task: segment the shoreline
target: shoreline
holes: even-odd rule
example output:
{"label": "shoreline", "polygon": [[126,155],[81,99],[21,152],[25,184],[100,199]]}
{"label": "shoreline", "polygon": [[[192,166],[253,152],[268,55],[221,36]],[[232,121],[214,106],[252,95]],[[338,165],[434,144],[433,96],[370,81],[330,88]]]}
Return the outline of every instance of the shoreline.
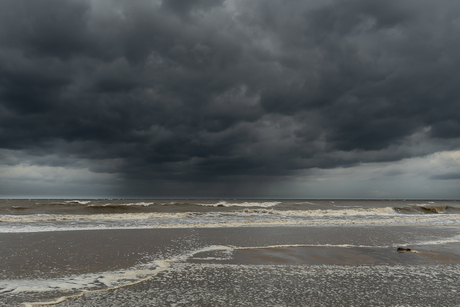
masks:
{"label": "shoreline", "polygon": [[[0,249],[0,272],[6,285],[11,287],[12,294],[2,293],[6,303],[11,302],[11,307],[20,302],[41,301],[68,295],[78,295],[83,291],[90,293],[123,287],[143,281],[155,283],[152,278],[161,272],[168,272],[182,266],[196,269],[202,266],[216,266],[231,271],[240,266],[247,267],[257,266],[261,269],[274,266],[283,266],[315,267],[319,266],[332,267],[387,267],[403,266],[425,268],[441,266],[457,266],[460,262],[460,231],[457,227],[368,226],[364,227],[258,227],[224,228],[155,229],[101,230],[0,234],[0,242],[5,248]],[[409,247],[421,253],[399,253],[395,250],[399,246]],[[35,293],[24,291],[27,287],[36,287],[38,284],[43,289]],[[14,290],[14,280],[22,292]]]}
{"label": "shoreline", "polygon": [[[432,227],[414,226],[371,226],[342,228],[333,226],[314,227],[305,226],[289,227],[243,227],[221,228],[182,228],[160,229],[117,229],[62,231],[27,233],[0,233],[0,243],[4,248],[0,249],[0,278],[27,277],[23,273],[38,270],[41,275],[35,277],[47,277],[52,277],[64,274],[84,273],[122,269],[157,259],[167,259],[171,256],[183,254],[211,245],[219,245],[241,247],[259,247],[288,244],[315,245],[337,245],[394,247],[412,245],[425,242],[439,245],[439,238],[446,237],[445,243],[451,243],[460,242],[460,231],[457,227],[443,226]],[[53,276],[53,272],[58,274]]]}

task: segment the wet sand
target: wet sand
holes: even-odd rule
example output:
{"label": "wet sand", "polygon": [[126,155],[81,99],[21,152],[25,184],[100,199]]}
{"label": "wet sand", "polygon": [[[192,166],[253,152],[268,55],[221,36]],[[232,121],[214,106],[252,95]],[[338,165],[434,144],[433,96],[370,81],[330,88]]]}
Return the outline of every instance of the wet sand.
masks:
{"label": "wet sand", "polygon": [[233,250],[231,256],[227,258],[220,255],[218,251],[196,253],[186,261],[189,263],[205,263],[267,265],[318,265],[322,264],[327,265],[347,265],[351,266],[366,265],[419,265],[452,264],[460,264],[460,254],[433,251],[426,248],[420,248],[411,252],[397,252],[395,248],[355,247],[328,247],[306,246],[297,246],[295,247],[246,248]]}
{"label": "wet sand", "polygon": [[203,306],[411,306],[458,306],[460,302],[459,290],[460,284],[459,279],[460,275],[459,266],[444,265],[428,266],[353,266],[313,265],[230,265],[208,264],[188,264],[182,263],[143,283],[109,292],[95,292],[65,301],[58,306],[72,307],[83,306],[89,307],[106,306]]}
{"label": "wet sand", "polygon": [[[167,259],[212,245],[220,245],[242,247],[261,247],[275,245],[301,244],[306,245],[342,245],[389,246],[434,240],[455,235],[460,232],[458,228],[438,227],[320,227],[258,227],[252,228],[186,229],[117,230],[66,231],[58,232],[0,234],[0,260],[0,278],[19,278],[64,276],[69,274],[97,272],[127,268],[139,263],[145,263],[157,259]],[[435,248],[443,252],[447,247],[440,245]]]}
{"label": "wet sand", "polygon": [[[453,291],[460,287],[460,247],[458,242],[448,242],[459,233],[459,229],[446,227],[402,227],[280,227],[258,228],[179,229],[75,231],[19,234],[0,234],[0,271],[3,279],[48,279],[92,273],[103,275],[108,271],[123,270],[160,260],[170,260],[167,266],[158,270],[141,283],[103,292],[93,291],[82,296],[66,300],[58,306],[121,306],[125,305],[144,306],[220,306],[241,305],[254,306],[263,304],[270,306],[282,305],[297,306],[365,306],[412,305],[403,301],[403,297],[410,297],[423,306],[440,301],[445,305],[460,304],[459,293]],[[63,291],[48,291],[37,293],[24,292],[20,294],[8,293],[1,294],[0,301],[7,306],[14,306],[21,302],[46,301],[62,296],[81,293],[82,289],[76,288]],[[395,250],[399,245],[416,249],[418,253],[400,253]],[[222,246],[209,250],[203,250],[211,246]],[[94,289],[106,289],[103,284]],[[406,291],[405,286],[413,290]]]}

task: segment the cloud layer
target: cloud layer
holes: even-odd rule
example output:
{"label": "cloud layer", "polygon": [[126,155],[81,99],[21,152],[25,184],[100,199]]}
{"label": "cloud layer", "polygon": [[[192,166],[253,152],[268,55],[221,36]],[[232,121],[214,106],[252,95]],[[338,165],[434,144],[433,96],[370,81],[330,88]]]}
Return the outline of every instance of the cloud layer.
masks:
{"label": "cloud layer", "polygon": [[[3,164],[18,165],[27,161],[28,165],[87,169],[96,173],[108,173],[127,181],[145,181],[144,191],[152,182],[187,183],[211,183],[215,186],[235,186],[242,182],[260,182],[259,190],[267,189],[263,182],[273,182],[311,168],[330,169],[369,163],[396,161],[460,148],[460,40],[460,3],[456,1],[395,0],[371,2],[365,0],[333,1],[283,1],[261,0],[244,1],[176,0],[152,1],[60,0],[0,1],[0,143]],[[435,175],[432,179],[455,180],[460,174],[455,172]],[[17,159],[18,153],[28,158]]]}

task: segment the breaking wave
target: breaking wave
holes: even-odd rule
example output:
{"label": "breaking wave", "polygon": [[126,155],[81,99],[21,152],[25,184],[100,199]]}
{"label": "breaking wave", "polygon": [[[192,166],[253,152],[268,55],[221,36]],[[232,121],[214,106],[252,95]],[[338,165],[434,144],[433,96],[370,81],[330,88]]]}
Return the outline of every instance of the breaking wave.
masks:
{"label": "breaking wave", "polygon": [[211,204],[203,203],[197,203],[197,205],[211,207],[272,207],[277,205],[281,203],[282,202],[251,202],[233,203],[229,203],[225,201],[221,201],[216,203]]}
{"label": "breaking wave", "polygon": [[383,208],[376,208],[368,209],[358,208],[338,210],[323,210],[319,209],[315,210],[285,210],[285,211],[269,209],[246,209],[242,211],[250,214],[274,214],[288,216],[315,216],[319,217],[326,216],[360,216],[391,215],[398,214],[394,209],[389,207]]}
{"label": "breaking wave", "polygon": [[20,216],[14,215],[6,215],[0,216],[0,222],[24,222],[47,221],[74,221],[91,220],[95,221],[100,220],[124,220],[147,219],[198,217],[217,217],[246,216],[250,215],[255,216],[260,216],[275,215],[289,217],[316,217],[339,216],[364,216],[387,215],[393,215],[397,213],[391,208],[385,208],[361,209],[360,208],[337,210],[289,210],[259,209],[245,209],[240,211],[222,212],[185,212],[173,213],[165,212],[143,213],[104,214],[80,215],[54,215],[50,214],[24,215]]}
{"label": "breaking wave", "polygon": [[404,214],[437,214],[456,213],[460,213],[460,209],[456,207],[445,205],[437,205],[429,203],[430,204],[415,204],[407,206],[401,207],[395,207],[394,210],[399,213]]}
{"label": "breaking wave", "polygon": [[134,229],[157,228],[196,228],[251,227],[314,226],[363,225],[413,225],[417,223],[435,225],[456,225],[460,223],[460,208],[443,204],[422,203],[418,204],[409,204],[398,207],[391,206],[367,208],[363,207],[333,208],[325,206],[321,210],[307,204],[299,206],[297,202],[292,201],[290,206],[276,201],[219,201],[205,200],[193,203],[181,202],[176,203],[170,202],[165,208],[161,201],[149,201],[128,202],[116,200],[108,202],[95,200],[91,203],[77,205],[71,210],[50,210],[44,215],[41,210],[25,210],[27,206],[16,211],[6,211],[11,214],[0,215],[0,233],[38,232],[51,231],[102,229]]}
{"label": "breaking wave", "polygon": [[110,203],[106,204],[92,204],[86,206],[89,208],[116,208],[135,207],[145,207],[150,206],[156,204],[153,202],[140,202],[136,203],[126,203],[114,204]]}
{"label": "breaking wave", "polygon": [[68,201],[65,201],[65,203],[70,204],[78,204],[85,205],[90,203],[90,201],[73,200],[72,200]]}
{"label": "breaking wave", "polygon": [[0,216],[0,222],[27,222],[50,221],[89,221],[118,220],[150,219],[167,218],[182,218],[188,215],[188,213],[136,213],[114,214],[104,214],[82,215],[21,215],[23,216],[6,215]]}

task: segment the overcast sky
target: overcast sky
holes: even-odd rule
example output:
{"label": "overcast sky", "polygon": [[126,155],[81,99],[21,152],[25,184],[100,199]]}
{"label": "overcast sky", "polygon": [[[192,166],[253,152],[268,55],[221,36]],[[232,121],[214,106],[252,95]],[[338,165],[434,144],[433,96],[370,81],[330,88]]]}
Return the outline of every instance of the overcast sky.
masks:
{"label": "overcast sky", "polygon": [[0,197],[218,197],[347,198],[460,198],[460,2],[456,0],[321,0],[135,0],[1,0],[0,5]]}

